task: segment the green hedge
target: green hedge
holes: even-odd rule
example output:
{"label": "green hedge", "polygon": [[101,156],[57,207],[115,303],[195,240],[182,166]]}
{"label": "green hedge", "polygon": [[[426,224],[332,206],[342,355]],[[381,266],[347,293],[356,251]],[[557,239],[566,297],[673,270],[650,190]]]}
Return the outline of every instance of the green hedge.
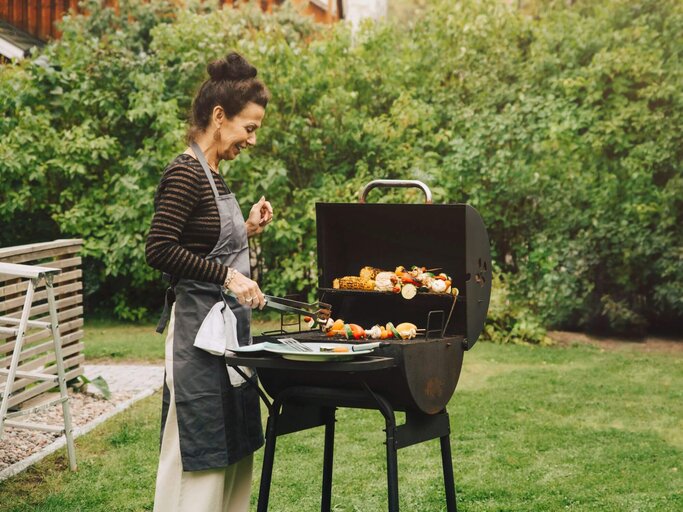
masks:
{"label": "green hedge", "polygon": [[[264,193],[276,207],[276,221],[254,248],[262,287],[274,294],[315,288],[314,202],[321,200],[354,201],[361,184],[377,177],[424,179],[432,188],[437,202],[468,202],[478,208],[487,224],[507,300],[549,326],[639,332],[652,325],[679,325],[683,317],[683,91],[682,58],[683,5],[675,0],[629,0],[536,2],[533,16],[497,0],[434,1],[410,23],[368,25],[353,36],[343,23],[332,27],[315,25],[288,8],[267,16],[254,7],[214,12],[178,11],[161,2],[123,4],[120,16],[91,4],[92,17],[66,19],[63,38],[24,64],[4,68],[0,76],[0,188],[5,194],[0,209],[3,245],[47,235],[83,236],[88,260],[87,291],[92,303],[115,306],[118,316],[135,318],[158,305],[158,274],[144,264],[144,239],[151,218],[153,192],[164,167],[183,147],[184,123],[193,92],[203,78],[206,62],[236,48],[256,64],[274,95],[256,148],[222,168],[246,208]],[[419,195],[403,192],[390,199],[420,201]]]}

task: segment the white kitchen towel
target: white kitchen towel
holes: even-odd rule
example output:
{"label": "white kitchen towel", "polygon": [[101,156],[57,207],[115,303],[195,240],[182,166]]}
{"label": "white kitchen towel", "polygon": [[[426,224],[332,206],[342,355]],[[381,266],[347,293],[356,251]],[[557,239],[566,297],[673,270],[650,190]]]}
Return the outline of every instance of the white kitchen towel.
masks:
{"label": "white kitchen towel", "polygon": [[[224,356],[226,350],[229,350],[238,346],[237,334],[236,317],[227,304],[223,301],[218,301],[211,309],[202,323],[198,331],[193,345],[214,355]],[[228,366],[228,373],[231,385],[234,387],[238,386],[245,382],[244,378],[237,373],[234,368]],[[248,376],[251,372],[248,368],[240,367]]]}

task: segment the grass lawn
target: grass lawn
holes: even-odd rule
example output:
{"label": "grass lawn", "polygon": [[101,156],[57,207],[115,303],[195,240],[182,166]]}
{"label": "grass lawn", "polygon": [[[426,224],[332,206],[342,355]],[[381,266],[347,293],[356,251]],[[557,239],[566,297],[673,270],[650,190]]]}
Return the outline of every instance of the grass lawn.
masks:
{"label": "grass lawn", "polygon": [[[587,345],[547,348],[502,346],[480,343],[466,357],[463,374],[449,407],[459,511],[683,511],[683,358],[679,355],[625,351],[604,351]],[[17,512],[128,511],[151,510],[157,459],[160,398],[157,393],[78,440],[79,472],[68,472],[64,452],[53,455],[21,475],[0,484],[0,510]],[[332,509],[336,512],[374,512],[386,510],[385,466],[381,415],[374,411],[341,410],[338,415]],[[303,512],[319,510],[323,433],[321,429],[284,436],[278,440],[270,510],[280,512]],[[399,451],[399,493],[403,512],[433,512],[445,510],[437,440]],[[147,339],[138,333],[125,331],[130,343]],[[128,351],[123,342],[102,351]],[[143,352],[143,358],[157,358],[155,351]],[[261,460],[258,452],[255,490]]]}

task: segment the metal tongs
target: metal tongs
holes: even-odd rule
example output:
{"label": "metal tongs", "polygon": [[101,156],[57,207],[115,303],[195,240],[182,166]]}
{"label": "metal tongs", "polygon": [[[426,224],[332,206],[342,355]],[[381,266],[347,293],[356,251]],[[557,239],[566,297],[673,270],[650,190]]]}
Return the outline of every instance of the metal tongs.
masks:
{"label": "metal tongs", "polygon": [[266,306],[285,312],[312,317],[318,323],[322,325],[326,324],[331,315],[332,305],[318,301],[311,303],[307,303],[285,298],[264,295]]}
{"label": "metal tongs", "polygon": [[[319,324],[325,325],[330,317],[332,308],[331,304],[318,301],[311,303],[307,303],[290,299],[272,296],[264,294],[265,306],[284,312],[305,316],[309,316],[315,320]],[[235,293],[227,292],[226,295],[236,299]]]}

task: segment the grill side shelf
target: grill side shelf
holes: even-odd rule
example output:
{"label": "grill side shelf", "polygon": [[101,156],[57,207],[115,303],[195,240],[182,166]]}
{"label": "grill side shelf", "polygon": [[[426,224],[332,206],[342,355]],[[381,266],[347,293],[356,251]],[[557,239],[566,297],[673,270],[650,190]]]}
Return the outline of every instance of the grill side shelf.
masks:
{"label": "grill side shelf", "polygon": [[391,368],[397,366],[395,358],[376,356],[358,356],[352,361],[329,362],[303,361],[298,361],[288,360],[274,354],[264,353],[258,355],[230,355],[226,354],[225,359],[227,365],[234,366],[244,366],[256,368],[288,370],[297,371],[301,370],[305,371],[320,370],[328,372],[354,372],[373,371]]}

